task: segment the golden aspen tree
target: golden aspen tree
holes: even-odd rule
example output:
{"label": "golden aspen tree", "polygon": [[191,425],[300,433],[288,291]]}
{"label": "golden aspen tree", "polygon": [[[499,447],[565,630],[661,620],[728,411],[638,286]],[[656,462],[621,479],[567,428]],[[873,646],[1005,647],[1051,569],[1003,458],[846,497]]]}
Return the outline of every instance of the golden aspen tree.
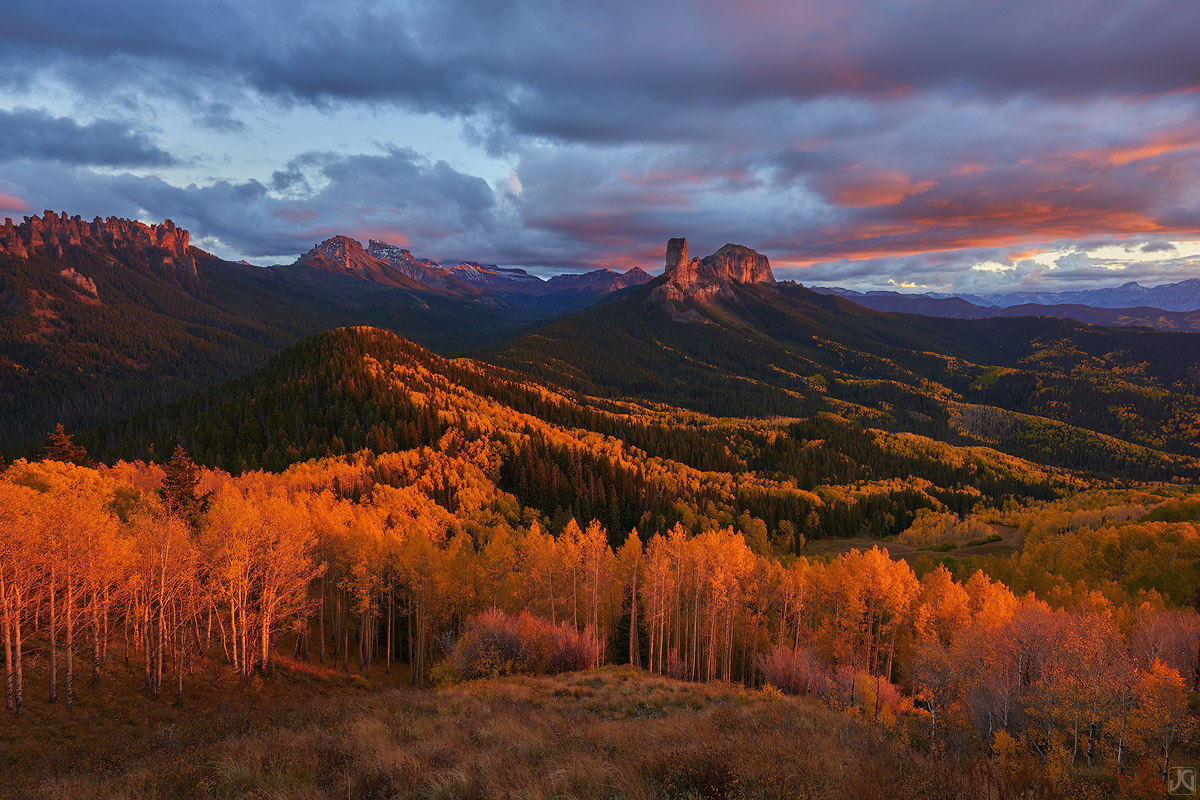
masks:
{"label": "golden aspen tree", "polygon": [[641,648],[639,628],[643,621],[639,617],[639,580],[643,567],[643,550],[642,543],[635,527],[616,553],[614,563],[614,583],[620,587],[620,595],[623,603],[627,591],[629,600],[629,610],[628,664],[641,668]]}
{"label": "golden aspen tree", "polygon": [[1140,740],[1145,751],[1161,762],[1161,775],[1165,781],[1170,773],[1171,758],[1181,744],[1189,739],[1196,728],[1196,721],[1189,710],[1187,700],[1187,688],[1178,671],[1155,660],[1146,671],[1142,672],[1137,685],[1137,705],[1131,720],[1131,726],[1136,737]]}

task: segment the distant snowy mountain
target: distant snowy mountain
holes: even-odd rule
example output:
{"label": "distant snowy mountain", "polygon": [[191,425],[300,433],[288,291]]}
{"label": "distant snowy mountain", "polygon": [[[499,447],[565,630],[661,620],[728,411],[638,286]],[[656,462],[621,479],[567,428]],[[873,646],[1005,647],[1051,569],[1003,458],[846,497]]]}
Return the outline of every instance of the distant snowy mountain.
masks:
{"label": "distant snowy mountain", "polygon": [[1057,292],[1019,292],[987,294],[979,298],[984,304],[1005,307],[1030,303],[1046,305],[1077,304],[1103,308],[1128,308],[1146,306],[1172,311],[1190,311],[1200,309],[1200,279],[1190,279],[1181,282],[1149,287],[1134,282],[1129,282],[1118,287]]}
{"label": "distant snowy mountain", "polygon": [[[872,291],[864,293],[838,287],[812,287],[819,294],[836,295],[877,311],[917,314],[925,316],[964,319],[978,319],[998,317],[1050,317],[1070,319],[1089,324],[1116,327],[1144,327],[1170,331],[1200,331],[1200,310],[1169,310],[1145,305],[1115,308],[1077,303],[1045,303],[1027,302],[1009,305],[989,304],[988,299],[971,295],[961,296]],[[1085,292],[1072,293],[1046,293],[1040,296],[1048,300],[1057,295],[1079,295]]]}

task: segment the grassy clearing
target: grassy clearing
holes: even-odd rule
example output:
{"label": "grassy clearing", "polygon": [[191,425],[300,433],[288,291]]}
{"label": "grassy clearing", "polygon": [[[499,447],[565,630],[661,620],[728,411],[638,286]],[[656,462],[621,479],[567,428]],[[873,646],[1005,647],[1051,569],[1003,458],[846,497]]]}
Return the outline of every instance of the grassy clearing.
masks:
{"label": "grassy clearing", "polygon": [[115,675],[95,690],[83,685],[74,715],[40,697],[29,701],[23,718],[6,715],[0,728],[0,794],[11,797],[418,798],[950,798],[972,794],[969,778],[884,736],[876,727],[808,701],[721,684],[696,685],[651,676],[628,668],[611,668],[552,677],[513,677],[473,682],[431,693],[402,688],[404,676],[372,681],[307,664],[305,669],[279,668],[273,676],[241,682],[215,665],[193,680],[183,707],[130,690],[132,675]]}
{"label": "grassy clearing", "polygon": [[[990,524],[991,534],[986,541],[971,540],[952,549],[940,551],[936,548],[907,545],[892,539],[879,540],[866,537],[816,539],[807,543],[804,555],[813,556],[835,555],[847,553],[852,549],[864,551],[876,546],[887,551],[891,558],[911,563],[923,556],[936,556],[941,552],[950,552],[957,556],[1006,555],[1020,551],[1023,545],[1023,536],[1018,529],[1001,525]],[[998,539],[990,538],[997,535]]]}

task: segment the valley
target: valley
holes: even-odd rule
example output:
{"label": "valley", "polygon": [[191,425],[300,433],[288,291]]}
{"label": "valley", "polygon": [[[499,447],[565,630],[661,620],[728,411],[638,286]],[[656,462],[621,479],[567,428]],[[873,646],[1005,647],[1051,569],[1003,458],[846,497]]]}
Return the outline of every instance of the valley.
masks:
{"label": "valley", "polygon": [[[671,239],[662,276],[600,290],[588,305],[544,317],[543,294],[497,292],[503,272],[467,285],[472,266],[446,269],[401,250],[334,237],[289,267],[247,268],[188,250],[196,269],[163,281],[183,259],[155,245],[6,256],[10,363],[44,365],[9,372],[10,440],[63,407],[96,425],[52,433],[32,459],[15,452],[0,481],[0,554],[7,682],[2,756],[20,771],[9,795],[242,796],[487,797],[524,785],[529,796],[760,797],[1056,797],[1160,787],[1165,767],[1193,758],[1200,651],[1200,504],[1194,495],[1200,376],[1190,334],[1098,327],[1061,319],[951,319],[884,313],[775,279],[765,256],[731,243],[705,258],[689,258],[685,239]],[[501,725],[521,752],[499,766],[491,726]],[[54,401],[23,417],[15,412],[21,393]],[[94,409],[98,391],[125,395],[121,408]],[[90,373],[55,370],[87,355]],[[172,389],[154,374],[188,376]],[[138,379],[159,393],[137,398]]]}

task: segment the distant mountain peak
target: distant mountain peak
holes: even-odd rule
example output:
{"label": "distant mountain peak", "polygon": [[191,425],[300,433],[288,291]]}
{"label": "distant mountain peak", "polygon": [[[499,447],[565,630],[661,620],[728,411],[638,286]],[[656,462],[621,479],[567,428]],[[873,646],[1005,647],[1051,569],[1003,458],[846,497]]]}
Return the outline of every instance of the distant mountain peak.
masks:
{"label": "distant mountain peak", "polygon": [[[297,264],[307,266],[324,272],[351,277],[384,285],[411,288],[418,286],[403,268],[397,268],[396,262],[406,260],[402,258],[383,258],[375,254],[379,252],[378,244],[391,249],[386,243],[371,241],[372,252],[368,252],[358,240],[342,235],[336,235],[321,242],[298,259]],[[408,252],[396,248],[397,252],[405,254],[408,261],[415,261]]]}
{"label": "distant mountain peak", "polygon": [[432,260],[414,256],[410,250],[381,240],[370,239],[365,249],[359,241],[347,236],[339,235],[328,238],[300,257],[296,263],[319,271],[397,287],[430,289],[457,296],[471,297],[490,304],[498,302],[541,305],[556,302],[567,303],[569,307],[610,292],[651,281],[651,277],[638,267],[621,274],[603,268],[582,274],[563,274],[546,281],[522,269],[466,260],[444,265]]}
{"label": "distant mountain peak", "polygon": [[672,238],[667,243],[665,265],[666,283],[659,287],[659,293],[669,299],[680,299],[684,297],[707,297],[728,293],[732,284],[776,283],[767,257],[745,246],[728,243],[712,254],[703,258],[689,258],[686,238]]}

